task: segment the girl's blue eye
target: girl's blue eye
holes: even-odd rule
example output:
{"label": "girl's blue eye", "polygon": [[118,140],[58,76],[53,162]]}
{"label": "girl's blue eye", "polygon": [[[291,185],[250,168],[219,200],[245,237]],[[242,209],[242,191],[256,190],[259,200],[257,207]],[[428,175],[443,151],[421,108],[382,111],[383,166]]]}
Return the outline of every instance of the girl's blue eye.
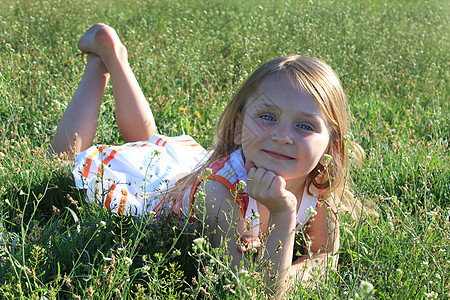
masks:
{"label": "girl's blue eye", "polygon": [[300,123],[299,128],[309,131],[313,131],[313,128],[309,125],[305,124],[301,124]]}
{"label": "girl's blue eye", "polygon": [[274,119],[271,115],[263,114],[265,115],[261,115],[261,119],[268,121],[275,121],[275,117]]}

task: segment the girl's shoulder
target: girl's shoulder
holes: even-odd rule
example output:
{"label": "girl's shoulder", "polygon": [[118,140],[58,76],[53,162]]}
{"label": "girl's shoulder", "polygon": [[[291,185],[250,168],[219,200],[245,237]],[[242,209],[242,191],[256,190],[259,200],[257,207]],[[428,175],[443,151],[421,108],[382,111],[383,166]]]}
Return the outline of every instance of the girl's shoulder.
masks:
{"label": "girl's shoulder", "polygon": [[200,176],[183,192],[182,197],[183,198],[182,202],[187,203],[193,203],[198,191],[208,185],[216,185],[218,184],[227,190],[227,198],[229,198],[230,194],[241,204],[242,210],[244,213],[248,203],[248,197],[242,183],[246,180],[247,173],[244,166],[242,151],[239,149],[231,153],[220,157],[219,157],[207,166],[206,165],[202,176]]}

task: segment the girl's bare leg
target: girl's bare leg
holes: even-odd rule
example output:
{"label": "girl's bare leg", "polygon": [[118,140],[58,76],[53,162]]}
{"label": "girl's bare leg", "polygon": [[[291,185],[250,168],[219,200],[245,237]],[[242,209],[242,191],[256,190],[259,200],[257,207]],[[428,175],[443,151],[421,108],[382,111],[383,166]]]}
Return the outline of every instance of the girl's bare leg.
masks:
{"label": "girl's bare leg", "polygon": [[50,153],[67,153],[71,156],[76,153],[84,150],[91,146],[96,132],[98,115],[105,89],[109,76],[108,72],[100,57],[94,54],[89,54],[87,58],[87,64],[83,76],[75,93],[61,119],[51,143]]}
{"label": "girl's bare leg", "polygon": [[142,140],[147,140],[157,132],[155,123],[152,112],[129,65],[127,57],[127,51],[125,47],[121,42],[115,30],[107,25],[101,24],[96,24],[88,30],[84,36],[79,40],[79,47],[82,51],[99,55],[105,64],[110,74],[116,108],[116,120],[125,142],[130,142]]}

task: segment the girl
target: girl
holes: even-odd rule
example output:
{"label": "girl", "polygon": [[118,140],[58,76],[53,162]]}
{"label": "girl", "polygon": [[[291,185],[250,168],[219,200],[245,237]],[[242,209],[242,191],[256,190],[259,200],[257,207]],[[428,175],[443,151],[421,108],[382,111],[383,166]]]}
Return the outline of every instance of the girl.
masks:
{"label": "girl", "polygon": [[[329,66],[316,59],[292,55],[273,59],[256,70],[238,90],[225,109],[217,125],[214,145],[208,155],[190,136],[168,137],[158,135],[152,112],[127,62],[127,51],[112,28],[103,24],[96,24],[87,31],[79,41],[79,50],[88,53],[86,69],[79,85],[59,124],[51,145],[54,152],[73,154],[78,152],[74,174],[77,186],[88,189],[88,198],[93,202],[105,190],[104,205],[118,213],[139,214],[159,210],[163,202],[154,192],[168,186],[171,196],[170,208],[180,215],[204,220],[211,233],[211,244],[218,247],[223,239],[229,240],[228,244],[234,263],[238,264],[244,253],[258,250],[261,245],[259,237],[267,235],[263,256],[271,258],[272,274],[266,274],[267,285],[279,296],[285,291],[287,279],[315,266],[324,267],[329,260],[335,266],[339,244],[339,225],[335,212],[343,206],[341,199],[347,194],[344,181],[347,158],[347,146],[344,139],[347,133],[347,117],[346,102],[340,82]],[[111,76],[116,109],[116,120],[126,144],[121,146],[91,146],[96,130],[96,124],[106,84]],[[308,256],[304,256],[292,262],[295,232],[308,221]],[[230,221],[237,224],[238,241],[234,232],[227,231]],[[202,198],[205,206],[198,205],[194,200]]]}

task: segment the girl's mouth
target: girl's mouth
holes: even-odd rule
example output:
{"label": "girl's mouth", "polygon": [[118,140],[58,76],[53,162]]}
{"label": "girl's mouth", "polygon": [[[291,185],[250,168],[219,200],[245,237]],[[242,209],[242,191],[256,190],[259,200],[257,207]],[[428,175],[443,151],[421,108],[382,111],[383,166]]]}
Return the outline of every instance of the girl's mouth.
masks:
{"label": "girl's mouth", "polygon": [[276,152],[265,150],[263,150],[266,154],[276,159],[283,160],[291,160],[296,159],[292,157],[284,154],[282,153]]}

